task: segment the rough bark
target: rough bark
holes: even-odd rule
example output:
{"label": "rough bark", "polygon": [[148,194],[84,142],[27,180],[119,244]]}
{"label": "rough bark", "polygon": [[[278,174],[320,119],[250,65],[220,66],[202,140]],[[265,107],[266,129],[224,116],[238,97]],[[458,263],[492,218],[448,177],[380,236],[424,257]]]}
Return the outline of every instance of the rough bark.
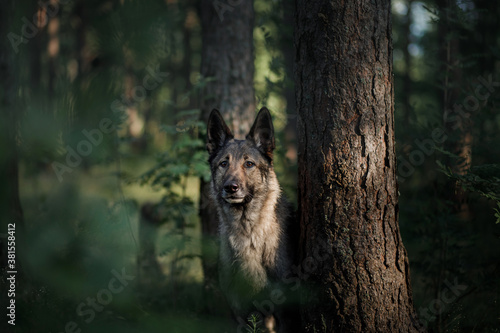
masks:
{"label": "rough bark", "polygon": [[[227,2],[202,0],[199,9],[199,15],[201,20],[202,40],[202,53],[201,74],[206,78],[212,78],[201,94],[201,101],[202,119],[206,122],[212,109],[215,108],[219,110],[232,130],[236,137],[243,137],[249,130],[255,115],[255,101],[253,84],[254,70],[253,32],[254,20],[253,1]],[[207,295],[208,309],[214,301],[212,296],[217,288],[216,239],[218,219],[216,211],[210,201],[208,193],[208,184],[201,181],[200,215],[205,243],[203,254],[203,265]]]}
{"label": "rough bark", "polygon": [[408,259],[400,234],[398,222],[398,199],[395,157],[392,52],[390,1],[333,1],[297,2],[297,8],[295,40],[297,49],[296,82],[298,125],[299,204],[301,229],[301,274],[306,286],[302,295],[302,314],[306,332],[418,332],[419,326],[413,306]]}

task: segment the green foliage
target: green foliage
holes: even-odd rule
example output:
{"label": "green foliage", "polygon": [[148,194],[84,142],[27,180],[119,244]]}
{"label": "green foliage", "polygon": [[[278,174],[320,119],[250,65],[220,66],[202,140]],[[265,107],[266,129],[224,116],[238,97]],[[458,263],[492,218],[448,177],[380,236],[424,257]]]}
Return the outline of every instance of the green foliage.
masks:
{"label": "green foliage", "polygon": [[[452,168],[445,165],[441,161],[436,161],[440,167],[440,171],[450,178],[456,181],[466,190],[471,192],[475,192],[488,199],[495,200],[497,204],[500,208],[500,164],[489,164],[471,167],[465,175],[461,175],[453,172]],[[500,223],[499,214],[497,209],[495,209],[495,217],[497,218],[496,223]]]}
{"label": "green foliage", "polygon": [[[399,199],[401,232],[409,257],[413,295],[417,314],[425,319],[426,308],[433,316],[426,318],[429,332],[446,332],[495,331],[499,310],[494,308],[499,296],[490,290],[498,288],[499,225],[494,223],[499,217],[498,208],[491,214],[498,201],[498,168],[500,149],[497,88],[472,111],[469,118],[462,117],[464,128],[472,139],[469,160],[474,164],[464,176],[452,171],[465,162],[450,151],[460,147],[460,130],[442,120],[444,111],[456,105],[471,109],[466,103],[477,98],[476,92],[483,79],[490,75],[497,80],[499,73],[495,64],[500,58],[490,50],[498,48],[497,4],[484,1],[452,2],[449,7],[441,7],[445,2],[427,1],[423,2],[395,0],[393,4],[393,41],[394,49],[396,150],[399,162]],[[447,292],[447,283],[455,280],[467,286],[467,290],[453,302],[445,304],[437,311],[431,307]],[[433,130],[441,130],[447,135],[443,142],[436,143],[439,147],[422,148],[422,142],[431,142]],[[412,157],[412,174],[403,177],[401,170],[404,161],[408,162]],[[454,195],[457,185],[465,190],[464,203],[457,203]]]}
{"label": "green foliage", "polygon": [[[200,256],[200,226],[197,218],[198,178],[210,179],[204,144],[205,124],[200,121],[199,93],[212,78],[197,78],[201,62],[201,34],[196,2],[154,0],[145,2],[128,0],[124,1],[72,1],[60,4],[57,57],[48,56],[49,30],[47,26],[20,44],[14,71],[16,75],[15,104],[20,120],[17,135],[20,163],[20,193],[27,238],[19,239],[18,252],[26,278],[17,290],[18,332],[64,332],[66,322],[75,321],[83,332],[226,332],[229,315],[219,317],[205,314]],[[445,307],[429,325],[434,332],[498,331],[500,278],[499,245],[500,193],[500,127],[498,86],[492,91],[481,89],[482,94],[491,93],[471,115],[472,159],[474,166],[463,176],[451,171],[461,162],[443,148],[427,155],[411,176],[400,182],[400,224],[411,267],[413,292],[416,309],[427,308],[442,294],[447,282],[456,279],[470,287],[459,299]],[[445,92],[455,88],[460,96],[451,103],[462,104],[474,97],[479,78],[491,75],[495,83],[500,76],[499,3],[492,0],[461,1],[448,8],[439,8],[435,1],[395,1],[391,3],[404,9],[393,13],[396,150],[399,158],[408,160],[419,147],[414,140],[430,138],[433,128],[444,128],[442,103]],[[287,12],[294,3],[289,0],[271,1],[255,0],[255,90],[259,105],[271,108],[279,142],[285,143],[285,123],[294,119],[293,82],[293,13]],[[146,293],[137,290],[134,280],[88,323],[75,312],[79,304],[108,286],[112,269],[126,268],[131,275],[136,275],[137,235],[141,205],[152,200],[161,218],[160,239],[155,243],[156,257],[161,264],[162,283]],[[53,161],[65,162],[67,145],[75,149],[82,140],[89,140],[82,131],[96,129],[103,118],[112,119],[118,130],[103,136],[101,143],[59,182],[50,166]],[[296,166],[286,159],[287,146],[280,145],[275,152],[276,172],[290,200],[294,201]],[[140,86],[150,64],[170,74],[156,89],[147,91],[143,99],[132,100],[125,90]],[[10,32],[21,34],[26,17],[30,22],[39,9],[31,1],[21,0],[16,3]],[[456,215],[450,184],[459,183],[468,193],[469,217]],[[129,134],[129,112],[133,111],[144,124],[140,137]],[[250,332],[262,331],[261,319],[251,317],[246,329]],[[440,41],[459,41],[458,49],[447,53]],[[443,69],[460,70],[460,75],[443,82],[447,72]],[[438,28],[444,23],[449,29],[443,39]],[[458,60],[450,64],[441,55],[451,54]],[[111,107],[115,100],[121,101],[119,113]],[[443,147],[457,139],[451,134]],[[2,277],[0,291],[7,288]],[[324,332],[324,324],[313,329]]]}
{"label": "green foliage", "polygon": [[263,325],[263,321],[261,315],[256,314],[252,312],[247,319],[247,324],[245,328],[246,332],[249,333],[260,333],[264,332]]}
{"label": "green foliage", "polygon": [[182,270],[178,262],[187,259],[198,259],[200,254],[194,254],[190,251],[192,238],[185,230],[190,229],[195,229],[196,225],[189,221],[197,212],[197,205],[193,202],[192,195],[188,188],[190,179],[209,179],[209,171],[204,144],[200,137],[206,132],[204,123],[199,121],[200,117],[200,110],[188,110],[178,112],[176,119],[176,125],[162,125],[160,129],[169,136],[171,144],[170,149],[159,154],[156,165],[142,175],[140,181],[143,185],[147,184],[155,188],[161,188],[164,193],[161,200],[157,206],[161,213],[161,222],[166,224],[170,227],[160,240],[159,257],[170,257],[171,279],[182,279]]}

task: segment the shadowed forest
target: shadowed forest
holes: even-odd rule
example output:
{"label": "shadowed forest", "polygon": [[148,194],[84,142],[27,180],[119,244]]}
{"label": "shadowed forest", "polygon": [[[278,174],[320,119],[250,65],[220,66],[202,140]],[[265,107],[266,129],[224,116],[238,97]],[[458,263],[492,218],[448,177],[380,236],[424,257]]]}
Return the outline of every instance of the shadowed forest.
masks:
{"label": "shadowed forest", "polygon": [[[205,11],[210,8],[214,21],[227,22],[243,8],[241,1],[154,0],[146,1],[22,1],[4,1],[0,16],[1,144],[3,186],[1,193],[2,321],[3,332],[223,332],[231,330],[231,314],[226,306],[211,299],[212,283],[205,278],[218,253],[213,239],[205,236],[199,216],[206,204],[199,191],[211,177],[205,145],[206,120],[216,96],[209,86],[219,78],[206,74],[206,40],[202,26]],[[500,2],[483,0],[395,0],[391,2],[393,56],[394,104],[400,232],[408,255],[414,308],[422,324],[430,332],[500,332],[500,24]],[[250,122],[262,106],[272,113],[276,137],[274,165],[282,190],[297,209],[297,124],[294,71],[294,2],[254,0],[250,30],[253,44],[248,55],[255,66],[248,74],[254,93]],[[8,271],[15,271],[15,326],[8,324],[11,285]],[[245,132],[250,124],[235,116],[229,125]],[[8,266],[12,253],[9,236],[15,239],[15,266]],[[247,50],[232,40],[231,48]],[[246,325],[241,332],[258,331]]]}

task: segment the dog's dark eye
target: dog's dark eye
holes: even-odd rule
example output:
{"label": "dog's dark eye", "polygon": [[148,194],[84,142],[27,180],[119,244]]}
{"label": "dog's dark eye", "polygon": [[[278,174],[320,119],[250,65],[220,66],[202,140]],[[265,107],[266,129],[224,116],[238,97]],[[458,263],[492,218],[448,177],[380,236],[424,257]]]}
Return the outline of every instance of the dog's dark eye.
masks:
{"label": "dog's dark eye", "polygon": [[228,166],[228,162],[227,161],[224,161],[220,162],[219,166],[223,167],[224,168]]}
{"label": "dog's dark eye", "polygon": [[255,166],[255,163],[250,161],[246,161],[244,164],[245,167],[247,168],[251,168]]}

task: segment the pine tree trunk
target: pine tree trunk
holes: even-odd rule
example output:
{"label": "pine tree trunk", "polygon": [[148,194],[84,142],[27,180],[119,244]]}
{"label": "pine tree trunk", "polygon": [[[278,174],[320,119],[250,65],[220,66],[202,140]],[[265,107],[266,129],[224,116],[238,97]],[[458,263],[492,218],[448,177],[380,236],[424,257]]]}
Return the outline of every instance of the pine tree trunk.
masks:
{"label": "pine tree trunk", "polygon": [[[462,66],[460,56],[460,37],[457,33],[459,27],[453,26],[455,22],[459,20],[459,16],[458,9],[453,9],[457,6],[454,0],[438,0],[437,4],[440,11],[440,21],[438,25],[438,30],[441,68],[440,72],[445,75],[441,84],[443,88],[442,101],[442,105],[444,125],[448,139],[444,144],[444,148],[455,155],[460,157],[459,160],[453,159],[448,159],[447,163],[455,174],[464,175],[469,171],[472,160],[472,142],[473,140],[471,119],[464,117],[454,110],[455,106],[460,104],[463,98],[461,98],[463,82]],[[466,193],[458,182],[454,181],[449,181],[447,193],[444,199],[454,203],[452,208],[454,213],[463,220],[468,220],[471,216]]]}
{"label": "pine tree trunk", "polygon": [[[283,53],[284,60],[285,78],[283,90],[286,101],[286,106],[287,122],[284,130],[285,132],[284,138],[285,140],[284,145],[286,145],[286,156],[292,164],[296,164],[297,160],[297,129],[294,81],[294,53],[293,32],[295,9],[295,0],[282,0],[283,12],[283,18],[284,26],[281,33],[281,49]],[[292,177],[296,183],[297,179],[296,170],[293,170],[293,173],[287,170],[286,175],[288,177]]]}
{"label": "pine tree trunk", "polygon": [[54,100],[55,98],[56,84],[58,73],[57,69],[60,46],[59,33],[60,23],[60,19],[57,15],[49,19],[47,28],[48,38],[47,48],[48,62],[48,74],[49,78],[48,91],[48,95],[49,99]]}
{"label": "pine tree trunk", "polygon": [[307,332],[417,332],[420,326],[413,307],[408,259],[400,234],[398,222],[398,201],[394,131],[392,51],[390,1],[321,1],[312,2],[297,1],[296,41],[297,49],[296,86],[298,118],[299,186],[299,204],[301,229],[301,276],[306,282],[302,296],[304,324]]}
{"label": "pine tree trunk", "polygon": [[412,23],[412,6],[413,0],[406,0],[407,9],[406,20],[404,23],[404,45],[403,50],[405,66],[405,72],[403,78],[403,108],[404,112],[405,126],[409,126],[412,115],[412,111],[410,97],[411,97],[412,89],[411,71],[412,65],[412,59],[409,51],[409,47],[411,43],[411,32],[410,28]]}
{"label": "pine tree trunk", "polygon": [[77,25],[76,32],[76,56],[78,64],[78,75],[80,79],[90,70],[92,57],[87,44],[86,34],[88,29],[89,11],[85,4],[85,0],[77,0],[74,11],[74,19]]}
{"label": "pine tree trunk", "polygon": [[[201,74],[206,78],[211,78],[215,80],[209,82],[202,93],[201,100],[202,119],[206,122],[211,111],[214,107],[219,110],[236,136],[241,138],[248,133],[255,114],[255,101],[253,84],[254,70],[253,31],[254,16],[253,1],[247,1],[231,2],[202,0],[199,9],[199,15],[201,19],[202,41],[202,55]],[[200,214],[204,238],[203,257],[203,267],[205,278],[205,287],[208,309],[213,308],[215,302],[214,293],[217,289],[217,251],[216,240],[218,220],[216,212],[212,204],[208,193],[209,184],[201,181]]]}
{"label": "pine tree trunk", "polygon": [[203,93],[202,106],[204,120],[208,120],[208,116],[213,108],[217,108],[225,118],[236,137],[242,137],[247,134],[255,116],[255,102],[253,82],[254,72],[254,61],[253,38],[254,16],[253,1],[234,1],[235,5],[233,6],[223,1],[202,1],[200,11],[202,30],[202,55],[201,74],[205,77],[216,79],[209,83]]}

